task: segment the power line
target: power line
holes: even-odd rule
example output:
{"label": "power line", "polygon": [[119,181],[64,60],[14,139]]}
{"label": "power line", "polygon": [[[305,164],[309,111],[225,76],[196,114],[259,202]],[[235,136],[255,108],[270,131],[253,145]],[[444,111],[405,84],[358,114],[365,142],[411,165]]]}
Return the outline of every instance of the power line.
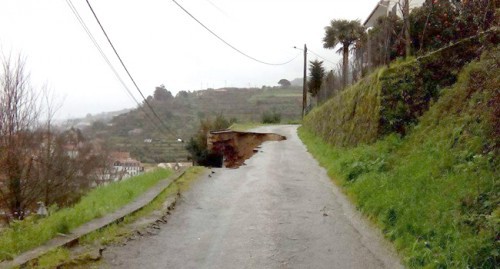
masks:
{"label": "power line", "polygon": [[70,0],[66,0],[66,2],[79,22],[82,27],[85,31],[99,52],[102,57],[113,72],[119,81],[126,90],[129,95],[135,102],[135,103],[139,104],[139,103],[132,93],[121,78],[118,73],[109,60],[98,43],[97,42],[93,35],[90,31],[87,26]]}
{"label": "power line", "polygon": [[120,56],[117,51],[100,21],[97,16],[89,1],[85,0],[90,9],[93,15],[100,27],[106,38],[108,42],[112,48],[115,54],[119,60],[122,66],[133,83],[135,87],[142,97],[145,103],[150,109],[154,115],[165,129],[175,136],[176,136],[166,125],[161,119],[153,108],[149,103],[140,89]]}
{"label": "power line", "polygon": [[316,56],[324,60],[333,64],[337,64],[327,59],[326,58],[319,55],[313,51],[308,48],[308,51],[315,55]]}
{"label": "power line", "polygon": [[206,1],[220,12],[226,16],[227,17],[229,17],[229,15],[223,10],[216,5],[210,0],[206,0]]}
{"label": "power line", "polygon": [[72,3],[71,0],[66,0],[66,2],[78,21],[89,37],[99,52],[101,56],[105,61],[108,66],[122,85],[129,95],[138,106],[139,108],[155,127],[161,132],[163,132],[154,122],[154,121],[151,117],[144,109],[138,101],[134,96],[128,87],[118,73],[98,43],[93,35],[90,31],[83,19],[76,8]]}
{"label": "power line", "polygon": [[300,54],[299,52],[296,56],[289,60],[285,62],[281,63],[271,63],[263,61],[262,61],[247,54],[242,51],[229,43],[222,38],[209,28],[188,11],[175,0],[172,0],[175,4],[194,20],[214,36],[222,42],[237,52],[250,59],[263,64],[270,65],[278,66],[279,65],[285,65],[291,62],[297,58]]}

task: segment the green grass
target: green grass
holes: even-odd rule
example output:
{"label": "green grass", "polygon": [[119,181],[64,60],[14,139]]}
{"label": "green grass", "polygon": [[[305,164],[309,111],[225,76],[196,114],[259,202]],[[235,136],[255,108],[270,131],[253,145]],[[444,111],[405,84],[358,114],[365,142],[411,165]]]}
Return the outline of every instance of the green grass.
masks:
{"label": "green grass", "polygon": [[[203,167],[190,167],[185,174],[174,183],[170,185],[148,205],[136,212],[124,218],[122,222],[112,224],[102,229],[93,232],[81,238],[79,243],[85,246],[106,245],[120,242],[133,232],[129,225],[141,218],[149,215],[156,210],[164,210],[164,203],[166,199],[180,192],[186,191],[190,186],[207,169]],[[65,248],[59,248],[41,257],[32,268],[53,268],[62,264],[69,265],[73,263],[69,250]],[[79,257],[78,263],[84,268],[98,267],[94,261]]]}
{"label": "green grass", "polygon": [[98,243],[103,245],[119,241],[125,236],[127,236],[131,231],[126,225],[133,222],[140,218],[151,214],[153,211],[162,209],[164,203],[167,198],[177,194],[179,192],[184,192],[189,188],[191,183],[195,181],[206,169],[202,167],[195,166],[188,169],[183,176],[174,183],[169,186],[149,204],[135,213],[125,217],[124,221],[116,224],[111,225],[102,229],[89,234],[83,237],[80,241],[84,244]]}
{"label": "green grass", "polygon": [[91,220],[102,216],[107,213],[112,212],[127,204],[161,180],[171,175],[172,171],[163,169],[159,169],[152,172],[141,175],[122,181],[113,183],[103,187],[99,187],[91,191],[72,207],[62,209],[55,212],[46,218],[40,219],[30,217],[22,221],[15,221],[11,223],[10,227],[2,231],[0,235],[0,260],[11,259],[20,253],[41,245],[51,239],[60,233],[67,233],[85,223]]}
{"label": "green grass", "polygon": [[58,268],[58,266],[62,263],[70,259],[70,251],[64,248],[56,248],[45,255],[38,260],[36,264],[30,264],[30,268],[36,267],[37,268]]}
{"label": "green grass", "polygon": [[242,131],[240,132],[246,131],[263,126],[267,125],[266,124],[260,123],[235,123],[230,126],[229,129],[235,131]]}
{"label": "green grass", "polygon": [[494,268],[499,262],[500,192],[498,146],[498,114],[494,114],[498,106],[500,78],[497,61],[499,53],[496,49],[479,62],[472,63],[461,72],[458,82],[451,88],[442,91],[440,99],[421,117],[420,122],[403,138],[392,134],[372,144],[346,148],[329,144],[305,126],[299,129],[299,135],[313,155],[364,214],[378,225],[388,239],[393,242],[409,268]]}

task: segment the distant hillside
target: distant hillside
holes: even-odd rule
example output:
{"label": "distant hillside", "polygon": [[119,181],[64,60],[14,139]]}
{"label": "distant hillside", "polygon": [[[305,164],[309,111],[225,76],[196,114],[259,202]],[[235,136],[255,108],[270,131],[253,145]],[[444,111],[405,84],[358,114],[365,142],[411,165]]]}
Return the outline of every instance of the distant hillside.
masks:
{"label": "distant hillside", "polygon": [[105,123],[106,123],[110,122],[114,117],[128,112],[132,110],[133,109],[120,109],[122,110],[107,112],[102,112],[94,115],[90,114],[89,113],[86,117],[80,118],[74,118],[62,120],[59,120],[59,122],[58,126],[64,129],[67,129],[73,127],[78,127],[89,126],[93,123],[99,121]]}
{"label": "distant hillside", "polygon": [[178,142],[177,137],[187,142],[197,129],[201,119],[221,114],[228,119],[234,119],[240,122],[260,122],[263,113],[274,111],[281,114],[282,122],[296,121],[300,119],[301,111],[302,89],[298,87],[283,88],[279,87],[247,88],[232,88],[210,89],[200,91],[188,92],[183,91],[174,96],[164,88],[158,86],[153,96],[148,96],[148,101],[169,129],[165,134],[159,131],[160,125],[157,121],[156,126],[152,124],[144,112],[149,113],[150,117],[154,118],[145,105],[116,116],[107,123],[100,121],[95,122],[86,130],[89,135],[107,140],[113,148],[129,151],[136,157],[147,162],[160,162],[180,160],[185,160],[188,156],[183,144]]}

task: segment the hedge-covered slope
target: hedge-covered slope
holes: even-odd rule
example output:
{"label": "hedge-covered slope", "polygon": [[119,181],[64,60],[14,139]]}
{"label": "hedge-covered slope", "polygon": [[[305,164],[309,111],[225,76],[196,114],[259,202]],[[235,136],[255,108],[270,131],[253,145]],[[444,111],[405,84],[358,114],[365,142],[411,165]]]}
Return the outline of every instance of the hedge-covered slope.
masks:
{"label": "hedge-covered slope", "polygon": [[305,117],[303,124],[306,128],[322,138],[330,144],[338,146],[355,146],[359,144],[369,144],[386,135],[393,133],[405,135],[411,127],[416,125],[420,116],[427,111],[431,103],[437,100],[442,89],[453,85],[457,80],[457,75],[465,64],[479,57],[482,52],[487,48],[484,44],[495,44],[499,34],[495,31],[485,33],[416,59],[393,63],[388,67],[381,68],[356,84],[338,94],[321,106],[313,110]]}
{"label": "hedge-covered slope", "polygon": [[304,118],[303,125],[320,137],[324,138],[329,143],[342,146],[349,145],[354,145],[361,142],[367,143],[374,142],[377,137],[378,131],[380,105],[379,100],[379,85],[378,72],[364,79],[357,84],[338,94],[320,107],[313,110]]}
{"label": "hedge-covered slope", "polygon": [[346,148],[329,145],[305,126],[301,128],[300,135],[310,151],[328,171],[329,175],[340,184],[356,204],[359,209],[376,223],[401,254],[406,265],[411,268],[495,268],[500,262],[500,233],[498,228],[500,224],[500,181],[498,177],[500,168],[499,148],[500,144],[500,48],[496,47],[484,55],[481,61],[472,62],[460,72],[457,83],[441,91],[440,97],[421,117],[418,123],[403,137],[389,135],[372,144]]}

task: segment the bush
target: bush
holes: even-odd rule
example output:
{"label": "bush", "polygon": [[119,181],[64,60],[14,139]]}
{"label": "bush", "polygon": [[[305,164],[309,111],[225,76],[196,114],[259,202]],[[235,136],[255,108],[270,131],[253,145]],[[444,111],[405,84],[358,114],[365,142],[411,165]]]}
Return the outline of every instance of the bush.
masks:
{"label": "bush", "polygon": [[262,120],[261,122],[265,124],[271,124],[280,123],[281,121],[281,114],[275,111],[271,112],[264,112],[262,115]]}
{"label": "bush", "polygon": [[220,156],[212,154],[208,152],[207,139],[207,135],[210,131],[223,130],[228,128],[237,120],[234,118],[229,121],[221,114],[218,114],[213,120],[207,119],[201,120],[199,128],[197,134],[190,139],[185,148],[191,155],[192,160],[199,165],[206,166],[219,167],[223,164],[221,162],[222,160]]}

